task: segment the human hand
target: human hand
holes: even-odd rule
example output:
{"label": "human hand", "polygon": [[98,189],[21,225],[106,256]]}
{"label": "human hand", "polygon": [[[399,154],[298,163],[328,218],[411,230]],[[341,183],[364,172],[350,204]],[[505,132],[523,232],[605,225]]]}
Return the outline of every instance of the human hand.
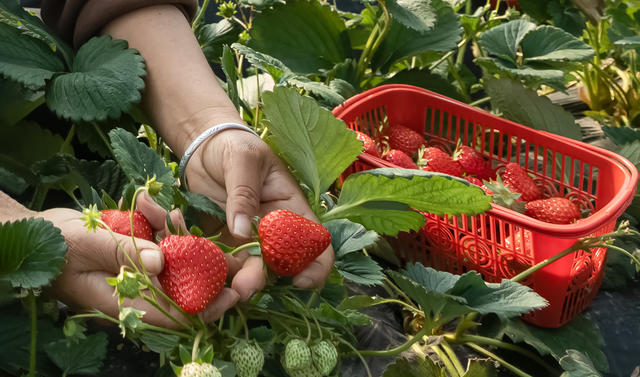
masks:
{"label": "human hand", "polygon": [[[247,240],[252,236],[252,217],[263,216],[276,209],[288,209],[311,220],[318,222],[297,184],[284,165],[267,144],[251,133],[237,130],[227,130],[206,141],[193,155],[187,167],[186,174],[190,189],[207,196],[226,210],[228,226],[231,233],[236,239]],[[238,292],[241,300],[246,300],[255,292],[265,286],[262,257],[251,256],[243,249],[234,258],[229,260],[229,273],[233,278],[231,287]],[[334,251],[330,245],[324,252],[303,271],[293,278],[293,284],[301,288],[316,288],[322,286],[334,262]]]}
{"label": "human hand", "polygon": [[[107,230],[101,228],[93,232],[87,232],[79,211],[63,208],[56,208],[41,212],[39,216],[52,222],[56,227],[60,228],[68,246],[66,257],[66,264],[61,275],[55,279],[49,292],[58,299],[76,310],[88,310],[94,308],[110,316],[118,318],[118,298],[113,295],[113,287],[106,282],[106,278],[116,276],[120,271],[121,266],[130,264],[123,251],[137,263],[138,259],[131,237],[118,234],[111,235]],[[152,242],[137,238],[136,243],[143,263],[149,276],[156,287],[161,287],[156,277],[163,270],[164,258],[159,246]],[[148,219],[155,234],[162,236],[169,233],[166,224],[166,211],[145,194],[141,194],[138,198],[137,208]],[[131,300],[127,299],[123,304],[146,312],[143,320],[150,324],[170,328],[176,328],[177,324],[141,298]],[[203,313],[203,319],[208,322],[215,320],[238,301],[238,295],[232,288],[225,288],[212,304]],[[183,217],[177,209],[170,213],[171,221],[177,227],[186,228]],[[182,320],[181,314],[166,301],[160,301],[159,305],[177,319]]]}

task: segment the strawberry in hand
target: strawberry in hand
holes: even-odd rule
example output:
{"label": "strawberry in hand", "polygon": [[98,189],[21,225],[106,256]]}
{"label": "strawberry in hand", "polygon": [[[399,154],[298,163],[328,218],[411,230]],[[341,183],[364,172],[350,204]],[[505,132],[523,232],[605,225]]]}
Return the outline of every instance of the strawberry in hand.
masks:
{"label": "strawberry in hand", "polygon": [[[100,218],[113,232],[129,236],[131,235],[130,212],[112,209],[105,210],[102,210]],[[153,234],[151,226],[147,219],[139,210],[135,210],[133,214],[133,229],[135,237],[151,241],[153,240]]]}
{"label": "strawberry in hand", "polygon": [[227,263],[223,251],[215,244],[206,238],[192,235],[170,235],[161,241],[159,245],[164,255],[165,266],[162,272],[157,276],[164,291],[187,313],[195,314],[204,310],[223,290],[228,271]]}
{"label": "strawberry in hand", "polygon": [[274,210],[261,219],[258,228],[258,232],[260,239],[263,259],[268,266],[280,276],[294,276],[301,272],[331,245],[331,235],[327,229],[320,224],[287,210]]}

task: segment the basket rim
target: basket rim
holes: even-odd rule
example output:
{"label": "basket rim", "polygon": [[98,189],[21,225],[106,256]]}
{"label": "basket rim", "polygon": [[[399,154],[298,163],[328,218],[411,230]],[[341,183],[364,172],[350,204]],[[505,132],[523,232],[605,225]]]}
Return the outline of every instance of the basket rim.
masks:
{"label": "basket rim", "polygon": [[[590,216],[572,224],[552,224],[541,221],[501,206],[491,203],[492,208],[485,213],[496,217],[531,231],[562,238],[573,238],[585,236],[595,231],[618,218],[631,203],[635,192],[638,179],[638,172],[635,166],[627,159],[613,152],[576,140],[544,131],[540,131],[491,114],[485,111],[423,88],[405,84],[389,84],[379,86],[351,97],[333,109],[333,115],[338,118],[353,107],[368,101],[370,97],[391,91],[395,92],[402,91],[421,93],[458,106],[463,106],[471,111],[483,113],[483,116],[488,116],[499,122],[507,122],[509,126],[527,133],[533,132],[545,137],[563,141],[589,154],[596,154],[612,163],[624,173],[625,177],[624,181],[612,199],[601,208]],[[399,167],[377,157],[363,153],[357,158],[363,162],[373,166],[399,168]]]}

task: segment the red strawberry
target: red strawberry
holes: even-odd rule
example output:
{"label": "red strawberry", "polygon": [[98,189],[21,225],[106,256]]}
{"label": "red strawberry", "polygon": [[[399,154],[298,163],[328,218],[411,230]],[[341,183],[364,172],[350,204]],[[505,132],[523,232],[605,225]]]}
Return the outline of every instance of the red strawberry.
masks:
{"label": "red strawberry", "polygon": [[302,271],[331,244],[331,235],[327,229],[319,224],[290,211],[284,210],[274,210],[261,219],[258,228],[258,233],[261,240],[262,256],[267,265],[280,276],[293,276]]}
{"label": "red strawberry", "polygon": [[418,167],[411,158],[405,153],[399,150],[391,149],[381,157],[385,160],[402,168],[413,169],[418,169]]}
{"label": "red strawberry", "polygon": [[525,169],[516,163],[508,163],[502,177],[504,183],[510,191],[521,194],[519,200],[527,202],[540,199],[543,197],[543,189],[539,186],[535,184],[534,180],[530,177]]}
{"label": "red strawberry", "polygon": [[459,163],[465,173],[475,176],[482,180],[488,180],[495,179],[496,175],[495,171],[479,152],[469,146],[461,145],[456,150],[454,153],[453,159]]}
{"label": "red strawberry", "polygon": [[161,241],[159,245],[164,255],[165,262],[163,271],[157,276],[163,289],[185,312],[193,314],[203,311],[217,296],[222,291],[228,272],[228,268],[224,254],[218,246],[206,238],[192,235],[170,235]]}
{"label": "red strawberry", "polygon": [[356,131],[356,135],[358,139],[359,140],[363,142],[364,152],[373,155],[377,157],[380,157],[380,155],[377,144],[375,143],[373,139],[366,134],[363,133],[359,131]]}
{"label": "red strawberry", "polygon": [[526,215],[545,222],[557,224],[570,224],[580,219],[580,209],[574,202],[562,197],[551,197],[553,198],[542,199],[528,202],[525,206],[526,209],[525,214]]}
{"label": "red strawberry", "polygon": [[459,163],[451,158],[447,153],[436,147],[426,147],[419,162],[419,166],[426,171],[439,172],[459,177],[462,176],[463,172],[462,168]]}
{"label": "red strawberry", "polygon": [[[130,212],[128,211],[112,210],[102,210],[100,218],[113,232],[129,236],[131,235]],[[135,237],[151,241],[153,240],[153,233],[149,222],[140,211],[135,210],[133,214],[133,228]]]}
{"label": "red strawberry", "polygon": [[425,141],[422,135],[407,127],[400,125],[395,125],[390,127],[387,132],[388,140],[390,148],[399,150],[410,156],[412,156],[418,152],[419,148],[425,144]]}

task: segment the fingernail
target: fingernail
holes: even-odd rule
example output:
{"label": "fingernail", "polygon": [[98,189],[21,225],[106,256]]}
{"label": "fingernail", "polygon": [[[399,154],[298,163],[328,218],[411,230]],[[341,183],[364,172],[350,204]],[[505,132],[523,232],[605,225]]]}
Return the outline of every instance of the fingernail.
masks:
{"label": "fingernail", "polygon": [[238,214],[235,218],[233,225],[233,233],[237,236],[247,239],[251,238],[251,234],[252,230],[251,223],[249,216],[242,214]]}
{"label": "fingernail", "polygon": [[302,276],[294,280],[294,285],[300,288],[311,288],[313,285],[313,280],[305,276]]}
{"label": "fingernail", "polygon": [[157,250],[151,249],[145,249],[140,252],[141,259],[144,264],[146,269],[151,272],[159,273],[163,268],[163,257],[161,252]]}

